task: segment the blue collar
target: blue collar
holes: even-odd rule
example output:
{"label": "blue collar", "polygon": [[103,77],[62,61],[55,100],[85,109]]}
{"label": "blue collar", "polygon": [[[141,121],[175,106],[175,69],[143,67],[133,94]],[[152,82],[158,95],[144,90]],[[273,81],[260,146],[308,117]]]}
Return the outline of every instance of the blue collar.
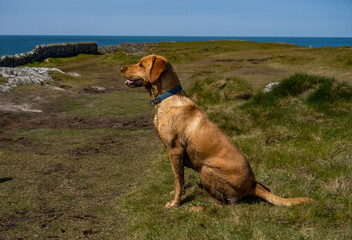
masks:
{"label": "blue collar", "polygon": [[152,105],[150,106],[154,106],[156,105],[163,101],[165,99],[182,90],[182,89],[181,85],[179,85],[174,88],[170,90],[169,91],[164,93],[158,97],[155,98],[151,100],[150,104]]}

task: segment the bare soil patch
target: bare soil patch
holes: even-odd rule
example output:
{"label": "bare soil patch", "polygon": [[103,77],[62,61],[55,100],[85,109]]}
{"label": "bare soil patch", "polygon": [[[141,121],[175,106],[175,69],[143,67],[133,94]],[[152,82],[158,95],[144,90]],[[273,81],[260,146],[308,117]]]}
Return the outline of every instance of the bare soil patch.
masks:
{"label": "bare soil patch", "polygon": [[[257,64],[269,61],[273,60],[272,59],[271,57],[266,57],[268,58],[256,58],[240,59],[230,59],[232,58],[224,59],[217,59],[213,61],[216,62],[223,62],[221,63],[228,62],[249,62],[253,64]],[[284,56],[279,56],[282,58],[284,58]]]}
{"label": "bare soil patch", "polygon": [[74,129],[85,129],[108,128],[122,128],[126,129],[139,128],[152,128],[153,124],[151,117],[143,117],[145,118],[131,120],[127,119],[121,119],[112,117],[92,118],[86,118],[69,115],[62,113],[45,113],[39,114],[23,112],[18,113],[14,112],[7,112],[3,114],[2,121],[0,122],[0,126],[3,130],[6,129],[20,128],[29,130],[30,129],[44,128],[55,129],[63,129],[67,128]]}

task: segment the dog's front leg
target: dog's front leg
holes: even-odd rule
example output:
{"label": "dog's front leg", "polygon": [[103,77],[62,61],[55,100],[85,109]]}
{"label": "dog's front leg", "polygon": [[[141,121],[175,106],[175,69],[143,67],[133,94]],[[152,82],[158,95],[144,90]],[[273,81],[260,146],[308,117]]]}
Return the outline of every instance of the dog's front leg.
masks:
{"label": "dog's front leg", "polygon": [[174,207],[178,207],[180,204],[182,195],[184,194],[184,175],[183,154],[183,149],[173,149],[168,151],[169,153],[170,160],[172,167],[174,178],[174,186],[175,188],[174,193],[174,197],[172,201],[166,203],[165,207],[168,208]]}

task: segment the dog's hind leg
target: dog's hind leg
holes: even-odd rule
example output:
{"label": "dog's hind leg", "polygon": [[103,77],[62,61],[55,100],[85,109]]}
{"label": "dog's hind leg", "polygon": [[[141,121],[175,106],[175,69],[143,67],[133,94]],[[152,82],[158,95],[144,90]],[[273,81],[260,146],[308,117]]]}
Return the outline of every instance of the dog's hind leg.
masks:
{"label": "dog's hind leg", "polygon": [[203,167],[200,173],[201,182],[203,187],[217,204],[229,204],[234,203],[239,200],[241,196],[230,184],[228,181],[219,174],[218,175],[215,171],[208,167]]}

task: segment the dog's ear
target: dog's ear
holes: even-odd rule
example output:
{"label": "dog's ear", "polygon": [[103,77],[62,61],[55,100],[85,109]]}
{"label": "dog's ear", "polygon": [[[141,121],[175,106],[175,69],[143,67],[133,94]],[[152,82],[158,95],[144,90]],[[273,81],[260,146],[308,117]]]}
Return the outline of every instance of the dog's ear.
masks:
{"label": "dog's ear", "polygon": [[150,83],[153,83],[159,79],[160,75],[166,68],[166,61],[158,57],[154,56],[153,55],[152,62],[152,67],[151,67],[149,79]]}

